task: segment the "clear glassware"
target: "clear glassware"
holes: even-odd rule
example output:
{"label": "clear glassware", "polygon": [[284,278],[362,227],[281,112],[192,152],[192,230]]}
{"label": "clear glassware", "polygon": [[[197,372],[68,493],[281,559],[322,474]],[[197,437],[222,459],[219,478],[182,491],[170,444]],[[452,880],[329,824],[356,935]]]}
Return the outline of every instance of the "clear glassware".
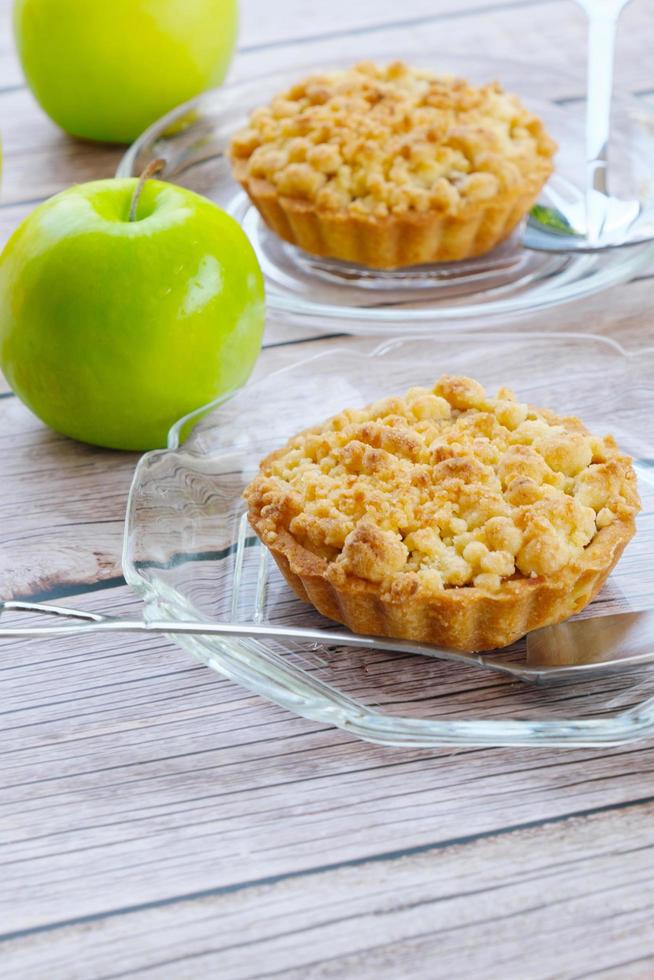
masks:
{"label": "clear glassware", "polygon": [[[498,329],[509,321],[522,322],[553,306],[587,296],[631,278],[653,259],[654,243],[592,255],[557,255],[528,251],[519,245],[519,232],[492,252],[473,260],[385,272],[312,256],[280,240],[266,225],[232,177],[226,151],[232,133],[244,123],[250,111],[305,74],[339,64],[338,57],[326,65],[298,66],[209,92],[168,114],[144,133],[128,151],[118,168],[118,176],[138,175],[150,161],[161,156],[166,162],[164,177],[207,195],[239,220],[256,249],[266,280],[269,320],[324,331],[331,328],[358,334],[394,335],[408,323],[413,333],[430,335],[456,324]],[[507,90],[517,93],[543,120],[559,145],[555,175],[542,194],[542,203],[555,206],[560,197],[583,204],[585,192],[584,100],[584,80],[536,65],[449,54],[424,54],[431,49],[428,35],[412,48],[385,50],[375,35],[361,36],[358,57],[385,61],[400,57],[416,65],[462,76],[477,83],[499,79]],[[643,202],[642,225],[651,223],[654,206],[654,182],[651,162],[654,157],[654,116],[642,101],[615,99],[613,109],[610,161],[612,193],[627,199],[636,198]]]}
{"label": "clear glassware", "polygon": [[[430,384],[444,371],[471,375],[492,389],[507,383],[523,399],[581,417],[595,432],[611,432],[636,461],[643,507],[638,532],[602,592],[581,616],[654,607],[654,348],[629,355],[613,340],[587,335],[441,334],[428,341],[418,338],[374,342],[365,338],[345,338],[316,356],[305,358],[242,389],[230,399],[194,413],[171,429],[169,449],[147,453],[138,465],[129,500],[123,564],[127,580],[145,600],[146,619],[264,622],[328,627],[330,623],[294,596],[246,523],[242,490],[256,472],[259,460],[295,432],[338,411],[417,384]],[[253,639],[177,637],[175,641],[211,668],[300,715],[353,732],[364,739],[392,745],[588,745],[631,741],[654,730],[654,671],[651,666],[573,683],[534,687],[482,670],[407,655]],[[523,658],[525,645],[520,643],[496,655],[502,658]]]}

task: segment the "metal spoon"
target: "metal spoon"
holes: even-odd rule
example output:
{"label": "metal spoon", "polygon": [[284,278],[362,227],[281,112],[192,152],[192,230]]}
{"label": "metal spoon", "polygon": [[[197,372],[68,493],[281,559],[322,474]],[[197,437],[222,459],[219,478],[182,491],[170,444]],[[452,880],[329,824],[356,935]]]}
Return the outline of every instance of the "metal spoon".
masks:
{"label": "metal spoon", "polygon": [[579,679],[654,663],[654,610],[618,614],[565,623],[537,630],[527,636],[526,661],[504,661],[496,655],[502,651],[478,654],[440,648],[428,644],[390,638],[354,634],[344,630],[331,630],[270,624],[174,621],[114,618],[61,606],[16,600],[0,602],[0,611],[38,613],[69,620],[60,625],[0,627],[0,639],[21,639],[33,637],[82,636],[90,632],[230,637],[240,639],[302,640],[328,647],[358,648],[414,654],[488,670],[532,683]]}
{"label": "metal spoon", "polygon": [[522,244],[529,249],[554,252],[591,252],[641,244],[654,239],[654,227],[633,229],[634,223],[641,213],[641,203],[636,200],[623,200],[608,194],[608,153],[615,39],[619,15],[631,0],[577,0],[587,14],[589,25],[588,48],[586,132],[586,181],[585,202],[579,202],[576,189],[572,195],[565,195],[566,181],[555,177],[547,188],[554,207],[538,204],[532,209],[523,235]]}

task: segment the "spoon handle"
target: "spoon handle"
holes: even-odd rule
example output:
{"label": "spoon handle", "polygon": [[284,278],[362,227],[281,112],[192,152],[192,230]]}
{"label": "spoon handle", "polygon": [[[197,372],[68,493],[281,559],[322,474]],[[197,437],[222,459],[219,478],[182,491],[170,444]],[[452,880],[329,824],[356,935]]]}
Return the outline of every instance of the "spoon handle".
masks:
{"label": "spoon handle", "polygon": [[597,198],[597,194],[608,195],[608,152],[613,81],[613,71],[616,33],[619,16],[630,0],[576,0],[586,12],[588,20],[587,99],[586,124],[586,200],[587,238],[594,243],[600,238],[606,214],[603,200]]}
{"label": "spoon handle", "polygon": [[329,646],[344,646],[421,655],[437,659],[468,664],[474,666],[486,666],[503,673],[514,673],[513,668],[501,665],[487,664],[481,655],[435,647],[429,644],[400,639],[354,634],[347,631],[270,624],[153,620],[116,618],[82,611],[62,606],[15,600],[0,602],[0,612],[17,612],[36,613],[67,621],[56,625],[0,626],[0,640],[65,636],[84,636],[91,632],[231,637],[247,639],[302,640]]}

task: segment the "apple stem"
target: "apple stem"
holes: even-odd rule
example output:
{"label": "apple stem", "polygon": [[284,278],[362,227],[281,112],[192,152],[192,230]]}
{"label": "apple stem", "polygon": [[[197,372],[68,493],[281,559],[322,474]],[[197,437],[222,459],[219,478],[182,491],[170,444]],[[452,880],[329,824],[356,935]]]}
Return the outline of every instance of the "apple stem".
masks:
{"label": "apple stem", "polygon": [[165,166],[166,160],[159,158],[150,162],[144,169],[139,178],[132,197],[130,207],[128,218],[130,222],[136,220],[136,212],[143,187],[146,181],[162,171]]}

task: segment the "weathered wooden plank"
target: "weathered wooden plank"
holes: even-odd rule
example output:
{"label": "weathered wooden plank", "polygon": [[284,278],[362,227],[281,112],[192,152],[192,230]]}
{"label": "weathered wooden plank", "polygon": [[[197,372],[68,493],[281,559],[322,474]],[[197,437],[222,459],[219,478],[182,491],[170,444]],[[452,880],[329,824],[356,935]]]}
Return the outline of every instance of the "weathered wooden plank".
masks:
{"label": "weathered wooden plank", "polygon": [[176,899],[149,907],[135,906],[115,916],[99,916],[5,943],[3,959],[11,974],[35,978],[113,978],[146,974],[158,978],[218,975],[231,979],[257,977],[324,978],[337,976],[445,978],[463,976],[543,978],[610,975],[618,977],[649,977],[654,955],[653,902],[647,869],[652,859],[651,806],[638,806],[618,813],[612,812],[491,836],[464,835],[462,842],[443,849],[435,846],[403,857],[335,863],[330,868],[261,882],[192,899]]}
{"label": "weathered wooden plank", "polygon": [[[0,932],[17,930],[213,888],[240,890],[270,876],[303,874],[321,867],[414,848],[443,847],[462,835],[485,835],[506,827],[539,826],[543,821],[615,807],[653,795],[654,751],[648,746],[585,750],[482,750],[450,751],[390,750],[365,744],[344,733],[296,717],[212,674],[173,646],[155,638],[114,637],[83,640],[24,641],[2,649],[2,793],[0,804],[0,836],[6,847],[0,857]],[[397,677],[399,701],[434,695],[424,708],[434,716],[464,711],[467,703],[490,717],[505,710],[506,686],[487,675],[421,661]],[[112,589],[74,599],[84,608],[130,615],[138,605],[125,589]],[[345,672],[361,670],[355,658],[341,664],[342,683],[351,687]],[[607,682],[606,701],[618,704],[619,693]],[[548,699],[551,692],[525,691],[525,697]],[[375,673],[363,681],[374,696]]]}
{"label": "weathered wooden plank", "polygon": [[241,53],[246,54],[274,46],[285,46],[290,43],[306,45],[313,41],[377,31],[383,33],[413,25],[422,26],[436,21],[443,22],[488,19],[503,15],[507,10],[519,16],[526,9],[550,5],[557,0],[436,0],[412,0],[410,5],[402,7],[388,0],[360,0],[355,4],[339,0],[327,8],[312,7],[309,11],[303,0],[284,0],[284,17],[279,17],[279,10],[262,0],[245,0],[240,4],[241,22],[239,46]]}

